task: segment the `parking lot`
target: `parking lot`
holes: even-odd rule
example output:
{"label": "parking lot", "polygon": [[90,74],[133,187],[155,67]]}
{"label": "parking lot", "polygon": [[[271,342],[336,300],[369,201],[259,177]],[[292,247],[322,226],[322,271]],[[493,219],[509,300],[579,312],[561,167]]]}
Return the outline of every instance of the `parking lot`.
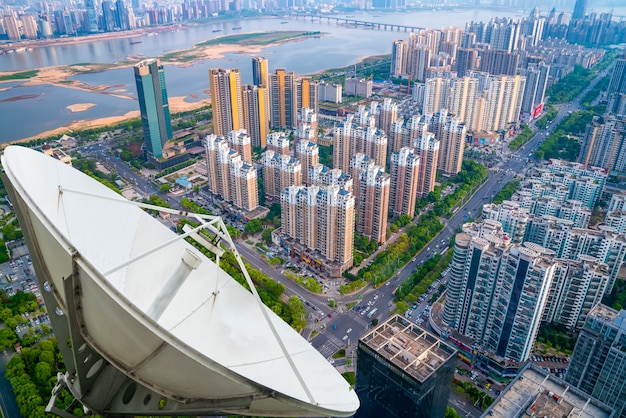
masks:
{"label": "parking lot", "polygon": [[11,251],[13,258],[9,261],[0,265],[0,272],[1,276],[0,281],[2,288],[9,297],[15,295],[18,291],[22,291],[26,293],[32,293],[37,298],[38,308],[36,312],[23,314],[23,321],[14,329],[21,339],[27,333],[34,333],[41,332],[40,327],[44,323],[49,326],[49,315],[45,310],[45,306],[39,285],[32,266],[32,263],[25,244],[23,240],[19,240],[11,243]]}

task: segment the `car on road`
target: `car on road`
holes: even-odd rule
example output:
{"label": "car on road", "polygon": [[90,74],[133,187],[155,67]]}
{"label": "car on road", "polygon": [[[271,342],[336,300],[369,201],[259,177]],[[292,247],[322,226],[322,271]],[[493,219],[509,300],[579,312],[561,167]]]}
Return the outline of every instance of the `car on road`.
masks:
{"label": "car on road", "polygon": [[343,335],[345,336],[341,339],[344,341],[348,339],[348,335]]}
{"label": "car on road", "polygon": [[349,334],[352,330],[352,328],[348,328],[346,331],[346,334]]}

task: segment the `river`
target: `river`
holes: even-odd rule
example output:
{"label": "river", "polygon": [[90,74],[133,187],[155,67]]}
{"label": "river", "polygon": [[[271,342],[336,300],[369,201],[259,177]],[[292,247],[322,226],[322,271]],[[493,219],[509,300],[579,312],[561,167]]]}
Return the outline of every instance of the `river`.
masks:
{"label": "river", "polygon": [[[200,26],[183,27],[167,32],[65,45],[54,45],[0,56],[0,71],[12,71],[84,63],[116,63],[124,61],[134,62],[146,57],[157,57],[172,51],[190,49],[194,44],[220,36],[236,33],[290,30],[305,31],[321,31],[323,35],[264,48],[260,55],[268,57],[270,72],[275,68],[285,68],[299,74],[310,74],[330,68],[342,67],[355,64],[361,57],[391,53],[391,40],[408,38],[408,32],[389,31],[348,27],[332,23],[279,18],[254,18],[221,21]],[[96,86],[114,86],[114,92],[128,98],[51,86],[26,86],[21,82],[0,83],[0,126],[6,127],[0,135],[0,144],[31,136],[47,130],[67,125],[75,121],[123,115],[138,108],[133,72],[129,67],[75,76],[79,81]],[[205,99],[208,88],[208,70],[215,67],[238,68],[242,75],[242,83],[251,83],[251,60],[249,55],[232,53],[220,59],[197,60],[188,66],[165,65],[165,77],[169,97],[186,97],[190,100]],[[463,27],[469,20],[485,21],[497,16],[522,17],[530,11],[505,13],[501,10],[481,9],[450,11],[427,10],[407,13],[351,13],[356,20],[435,28],[454,26]],[[73,113],[66,106],[78,103],[93,103],[97,105],[83,112]],[[242,30],[233,31],[234,26]]]}

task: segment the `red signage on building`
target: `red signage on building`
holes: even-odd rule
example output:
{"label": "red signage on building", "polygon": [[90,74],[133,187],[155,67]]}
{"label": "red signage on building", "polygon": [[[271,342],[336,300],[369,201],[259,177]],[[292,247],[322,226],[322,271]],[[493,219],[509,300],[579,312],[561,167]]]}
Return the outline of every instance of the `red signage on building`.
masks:
{"label": "red signage on building", "polygon": [[534,119],[538,117],[541,113],[543,109],[544,104],[542,103],[541,103],[535,107],[532,112],[532,119]]}

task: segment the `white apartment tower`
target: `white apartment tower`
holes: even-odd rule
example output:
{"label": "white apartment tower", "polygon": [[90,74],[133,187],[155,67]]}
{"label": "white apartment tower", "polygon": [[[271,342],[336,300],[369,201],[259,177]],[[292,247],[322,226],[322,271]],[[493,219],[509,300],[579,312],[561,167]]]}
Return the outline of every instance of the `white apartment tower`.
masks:
{"label": "white apartment tower", "polygon": [[555,270],[555,264],[550,251],[537,245],[528,243],[523,246],[512,245],[496,235],[472,236],[465,233],[457,234],[447,297],[444,309],[444,321],[463,334],[472,338],[476,344],[480,345],[499,356],[517,363],[527,360],[535,340]]}
{"label": "white apartment tower", "polygon": [[266,142],[268,151],[273,151],[278,154],[289,155],[290,147],[290,142],[288,136],[283,132],[273,132],[267,135],[267,139]]}
{"label": "white apartment tower", "polygon": [[314,142],[306,141],[298,141],[296,148],[296,159],[301,163],[302,173],[302,183],[307,186],[312,184],[310,177],[310,169],[315,166],[319,165],[319,148]]}
{"label": "white apartment tower", "polygon": [[229,145],[229,147],[239,154],[244,162],[251,164],[252,162],[252,158],[251,139],[248,135],[246,129],[241,129],[237,130],[232,130],[227,133],[227,138]]}

